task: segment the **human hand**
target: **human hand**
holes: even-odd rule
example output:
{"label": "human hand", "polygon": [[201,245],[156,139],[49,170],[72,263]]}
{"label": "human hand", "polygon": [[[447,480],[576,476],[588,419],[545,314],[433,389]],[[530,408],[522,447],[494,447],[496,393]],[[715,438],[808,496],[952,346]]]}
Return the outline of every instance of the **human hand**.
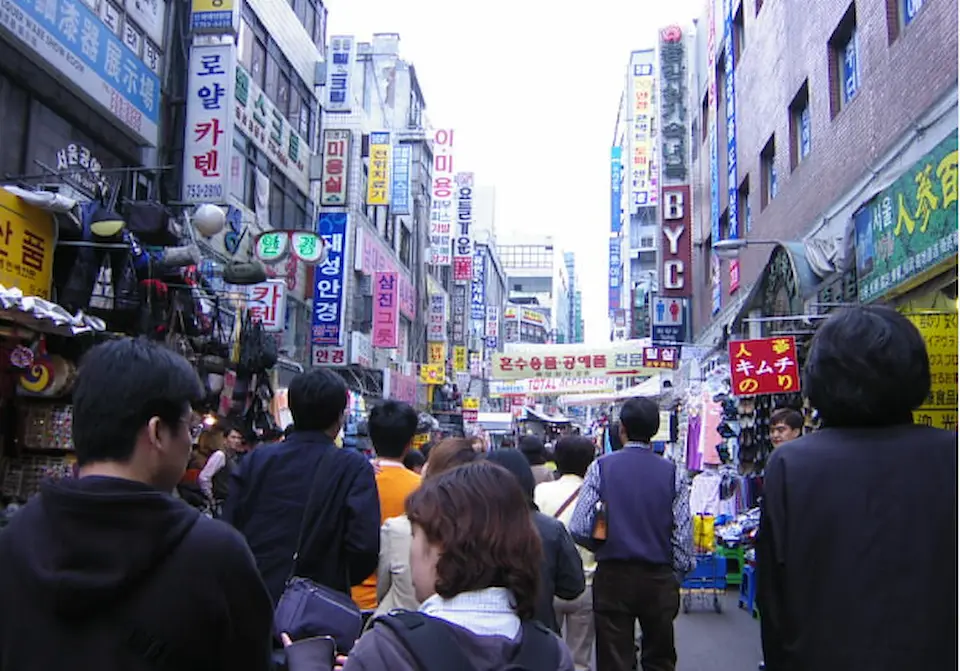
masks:
{"label": "human hand", "polygon": [[334,668],[334,671],[343,671],[343,667],[347,662],[347,656],[343,655],[337,655]]}
{"label": "human hand", "polygon": [[379,459],[371,459],[370,462],[373,468],[376,475],[380,474],[382,470],[382,466],[380,466]]}

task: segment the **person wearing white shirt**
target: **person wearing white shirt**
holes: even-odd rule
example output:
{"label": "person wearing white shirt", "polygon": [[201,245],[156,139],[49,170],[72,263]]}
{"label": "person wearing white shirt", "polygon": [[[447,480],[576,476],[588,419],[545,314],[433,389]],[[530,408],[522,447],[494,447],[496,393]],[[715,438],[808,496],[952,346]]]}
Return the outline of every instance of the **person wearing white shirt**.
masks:
{"label": "person wearing white shirt", "polygon": [[[595,456],[595,447],[589,439],[579,436],[567,436],[558,441],[555,450],[555,460],[560,478],[555,481],[545,482],[536,486],[534,498],[536,505],[543,514],[555,517],[569,529],[570,524],[587,470]],[[586,671],[590,668],[595,636],[592,602],[592,581],[596,566],[594,554],[581,546],[577,546],[583,565],[586,589],[579,597],[571,601],[555,599],[554,605],[557,621],[561,628],[564,639],[571,651],[577,671]]]}

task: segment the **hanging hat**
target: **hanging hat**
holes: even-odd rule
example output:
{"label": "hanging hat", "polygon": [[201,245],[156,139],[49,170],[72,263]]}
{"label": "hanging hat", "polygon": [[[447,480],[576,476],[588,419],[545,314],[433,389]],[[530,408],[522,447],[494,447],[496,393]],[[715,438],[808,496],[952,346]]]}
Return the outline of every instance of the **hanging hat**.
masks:
{"label": "hanging hat", "polygon": [[257,284],[266,280],[266,274],[263,265],[256,261],[250,261],[248,262],[232,262],[225,267],[223,273],[223,279],[226,283],[238,285],[248,285]]}
{"label": "hanging hat", "polygon": [[124,227],[125,223],[121,216],[114,211],[100,205],[92,214],[90,220],[90,230],[93,235],[104,238],[112,238],[119,234]]}

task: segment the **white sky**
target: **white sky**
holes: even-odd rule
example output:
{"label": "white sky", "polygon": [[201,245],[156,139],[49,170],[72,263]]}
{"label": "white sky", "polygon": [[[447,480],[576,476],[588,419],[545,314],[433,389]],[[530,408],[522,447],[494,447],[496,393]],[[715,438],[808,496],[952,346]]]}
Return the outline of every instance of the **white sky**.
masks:
{"label": "white sky", "polygon": [[415,65],[433,126],[453,128],[456,132],[455,169],[475,172],[478,183],[496,187],[496,223],[499,236],[515,230],[554,235],[555,246],[574,251],[581,286],[587,343],[600,343],[609,340],[607,313],[607,257],[610,216],[610,149],[630,51],[655,46],[658,28],[673,22],[684,22],[698,14],[704,0],[601,0],[577,5],[535,0],[492,0],[485,2],[426,0],[326,0],[329,11],[328,35],[355,35],[359,41],[370,41],[374,32],[399,33],[401,57]]}

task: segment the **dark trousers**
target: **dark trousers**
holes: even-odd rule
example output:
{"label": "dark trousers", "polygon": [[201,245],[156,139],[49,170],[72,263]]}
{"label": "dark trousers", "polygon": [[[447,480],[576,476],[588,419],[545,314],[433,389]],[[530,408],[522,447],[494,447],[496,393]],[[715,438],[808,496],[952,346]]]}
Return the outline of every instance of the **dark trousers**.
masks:
{"label": "dark trousers", "polygon": [[670,567],[623,561],[599,562],[593,584],[593,596],[597,650],[597,671],[631,671],[635,666],[635,624],[638,620],[642,632],[641,665],[643,671],[674,671],[677,658],[674,642],[674,621],[679,611],[679,585]]}

